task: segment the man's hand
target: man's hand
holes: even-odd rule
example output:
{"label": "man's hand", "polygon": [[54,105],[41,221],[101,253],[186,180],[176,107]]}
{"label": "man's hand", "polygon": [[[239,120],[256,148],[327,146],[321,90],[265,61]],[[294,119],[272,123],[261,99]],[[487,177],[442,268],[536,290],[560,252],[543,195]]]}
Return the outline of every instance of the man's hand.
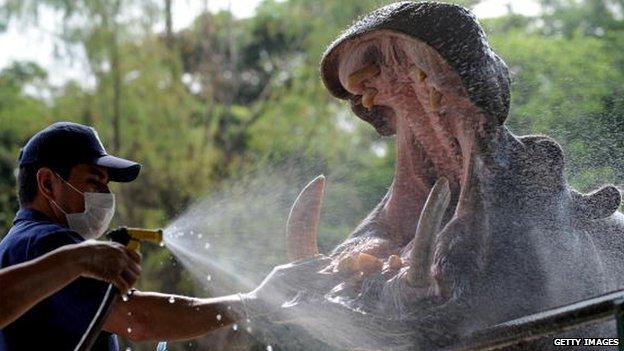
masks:
{"label": "man's hand", "polygon": [[122,292],[127,292],[136,283],[139,278],[141,271],[140,263],[141,259],[139,255],[120,244],[111,242],[94,241],[91,240],[75,245],[74,249],[78,263],[82,269],[81,276],[102,280],[113,284]]}
{"label": "man's hand", "polygon": [[324,287],[329,286],[334,279],[330,274],[322,273],[321,270],[327,266],[331,260],[323,256],[319,256],[303,261],[299,261],[275,267],[259,286],[252,292],[242,296],[243,300],[243,304],[251,318],[276,312],[286,303],[290,302],[301,291],[309,292],[324,291]]}

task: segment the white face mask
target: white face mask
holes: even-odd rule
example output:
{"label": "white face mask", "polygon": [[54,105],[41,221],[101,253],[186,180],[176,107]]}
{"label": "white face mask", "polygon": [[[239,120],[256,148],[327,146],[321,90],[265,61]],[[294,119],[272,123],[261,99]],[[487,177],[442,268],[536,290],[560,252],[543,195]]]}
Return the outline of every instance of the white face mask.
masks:
{"label": "white face mask", "polygon": [[83,195],[85,204],[85,208],[84,212],[74,213],[67,213],[53,200],[49,199],[59,210],[65,214],[69,229],[73,230],[82,236],[85,240],[96,239],[103,235],[108,228],[114,214],[115,206],[115,199],[114,194],[110,193],[82,192],[77,189],[61,177],[57,175],[63,182],[71,187],[75,191]]}

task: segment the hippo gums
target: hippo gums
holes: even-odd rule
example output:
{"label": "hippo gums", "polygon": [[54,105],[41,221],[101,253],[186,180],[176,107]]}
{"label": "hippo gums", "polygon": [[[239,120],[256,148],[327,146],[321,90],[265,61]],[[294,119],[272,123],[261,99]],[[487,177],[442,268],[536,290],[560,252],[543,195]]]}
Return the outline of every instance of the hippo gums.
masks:
{"label": "hippo gums", "polygon": [[[401,2],[378,9],[354,24],[329,46],[321,62],[322,79],[332,96],[348,101],[354,113],[374,127],[381,136],[396,136],[396,161],[394,179],[386,195],[359,227],[325,259],[324,282],[315,286],[316,291],[301,293],[291,307],[309,305],[320,306],[310,318],[336,319],[323,333],[341,334],[337,346],[361,349],[432,349],[445,347],[471,332],[490,325],[617,289],[623,275],[624,217],[618,210],[621,198],[617,189],[609,185],[587,195],[575,191],[566,183],[562,148],[547,136],[515,136],[504,125],[510,106],[510,77],[505,63],[492,51],[474,15],[462,7],[450,4]],[[317,259],[316,235],[325,179],[319,176],[302,191],[291,210],[287,231],[288,252],[292,260]],[[323,328],[312,323],[306,326],[312,330]],[[356,329],[366,332],[347,335]]]}

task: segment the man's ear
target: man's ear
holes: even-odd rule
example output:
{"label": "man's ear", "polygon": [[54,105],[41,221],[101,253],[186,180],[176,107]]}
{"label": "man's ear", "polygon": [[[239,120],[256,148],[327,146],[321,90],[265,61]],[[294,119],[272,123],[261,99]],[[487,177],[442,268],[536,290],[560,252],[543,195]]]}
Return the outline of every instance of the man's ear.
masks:
{"label": "man's ear", "polygon": [[54,199],[53,190],[53,185],[57,180],[55,175],[53,171],[49,168],[45,167],[41,167],[37,172],[37,186],[40,193],[46,198],[50,198]]}

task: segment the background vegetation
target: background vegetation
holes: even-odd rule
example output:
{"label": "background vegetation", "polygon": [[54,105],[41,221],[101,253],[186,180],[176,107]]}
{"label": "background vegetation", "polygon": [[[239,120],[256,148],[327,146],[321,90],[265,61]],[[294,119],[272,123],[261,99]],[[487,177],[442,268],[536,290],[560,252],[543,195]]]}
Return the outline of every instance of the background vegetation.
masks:
{"label": "background vegetation", "polygon": [[[351,204],[331,211],[323,225],[322,248],[328,249],[347,235],[349,231],[380,199],[393,177],[393,139],[379,138],[370,126],[356,119],[345,104],[329,96],[319,79],[318,64],[324,48],[356,18],[388,2],[379,0],[263,1],[252,18],[239,19],[226,12],[200,12],[189,27],[174,32],[171,23],[171,0],[8,0],[0,4],[0,31],[12,20],[32,26],[43,7],[63,15],[63,25],[58,32],[62,59],[82,59],[92,78],[67,82],[60,87],[50,84],[50,73],[33,62],[16,62],[0,71],[0,237],[6,233],[17,208],[14,174],[18,152],[32,134],[56,120],[69,120],[95,126],[110,152],[142,162],[142,175],[134,183],[115,188],[119,201],[116,223],[150,227],[164,226],[200,197],[267,169],[297,169],[303,176],[300,183],[320,173],[334,174],[341,182],[343,191],[328,194]],[[568,179],[577,188],[586,192],[603,183],[623,184],[624,178],[624,0],[541,0],[542,14],[531,18],[515,14],[482,21],[493,47],[505,59],[514,75],[512,110],[507,124],[516,134],[543,133],[555,137],[566,149]],[[205,296],[164,248],[146,250],[142,288]],[[208,349],[209,340],[170,344],[170,349]],[[265,256],[267,266],[284,260],[281,250]],[[153,349],[153,344],[146,343],[134,349]],[[463,1],[463,5],[474,6],[479,0]],[[72,54],[83,49],[84,57]],[[165,22],[164,30],[153,29]]]}

